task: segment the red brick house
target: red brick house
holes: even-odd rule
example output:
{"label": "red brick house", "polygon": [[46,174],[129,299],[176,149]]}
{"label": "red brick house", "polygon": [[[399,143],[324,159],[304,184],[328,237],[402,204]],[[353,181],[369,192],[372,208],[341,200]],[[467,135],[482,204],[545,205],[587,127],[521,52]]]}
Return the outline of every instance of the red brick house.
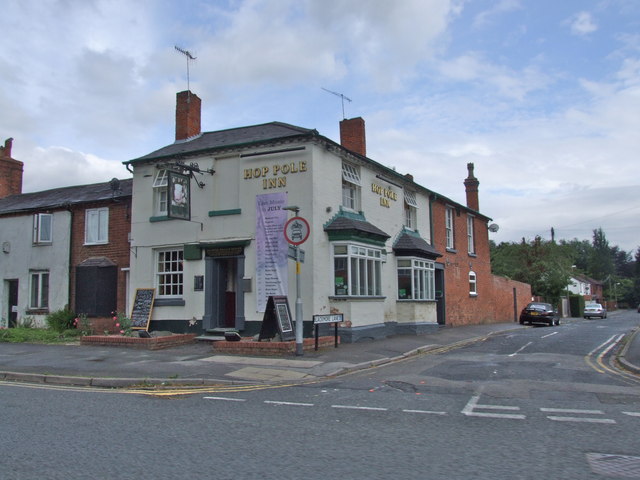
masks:
{"label": "red brick house", "polygon": [[474,175],[474,164],[467,164],[468,175],[464,182],[466,194],[466,207],[436,193],[432,193],[433,237],[433,245],[442,255],[438,262],[441,270],[444,301],[439,303],[438,322],[442,324],[455,325],[478,324],[512,320],[516,320],[520,310],[531,300],[531,290],[530,285],[496,276],[491,273],[491,264],[489,242],[489,223],[491,219],[479,212],[478,180]]}

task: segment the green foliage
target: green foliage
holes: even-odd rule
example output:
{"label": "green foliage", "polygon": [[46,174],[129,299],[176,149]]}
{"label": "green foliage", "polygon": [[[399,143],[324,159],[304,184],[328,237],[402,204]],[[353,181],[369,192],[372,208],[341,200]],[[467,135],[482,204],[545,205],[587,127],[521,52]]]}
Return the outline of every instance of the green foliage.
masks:
{"label": "green foliage", "polygon": [[66,308],[51,313],[47,315],[45,321],[49,328],[61,334],[66,330],[73,329],[74,327],[75,314],[71,311]]}
{"label": "green foliage", "polygon": [[593,231],[593,238],[592,249],[589,256],[588,271],[591,277],[602,280],[614,274],[614,268],[613,253],[602,229],[599,228]]}
{"label": "green foliage", "polygon": [[492,250],[492,267],[493,273],[511,278],[531,285],[533,295],[540,296],[549,302],[555,304],[566,291],[571,271],[572,258],[567,248],[552,241],[545,241],[538,237],[529,243],[524,240],[519,244],[509,244],[501,243]]}
{"label": "green foliage", "polygon": [[93,331],[90,321],[88,319],[86,314],[80,314],[74,319],[73,324],[75,328],[79,330],[79,334],[82,336],[91,335]]}
{"label": "green foliage", "polygon": [[17,343],[62,343],[77,340],[78,331],[74,329],[64,331],[60,333],[51,329],[17,327],[15,328],[0,329],[0,342]]}
{"label": "green foliage", "polygon": [[570,295],[569,297],[570,309],[572,317],[582,317],[584,312],[585,301],[583,297],[579,295]]}
{"label": "green foliage", "polygon": [[116,331],[122,335],[127,336],[132,336],[132,324],[131,319],[121,312],[114,312],[113,319],[115,323],[115,327]]}

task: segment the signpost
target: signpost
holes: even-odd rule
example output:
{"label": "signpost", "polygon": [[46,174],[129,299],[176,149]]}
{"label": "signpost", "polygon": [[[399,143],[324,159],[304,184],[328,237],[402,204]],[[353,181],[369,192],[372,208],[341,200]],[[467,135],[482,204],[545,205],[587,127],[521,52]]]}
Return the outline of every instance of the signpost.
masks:
{"label": "signpost", "polygon": [[318,351],[319,329],[320,324],[334,323],[335,348],[339,347],[338,346],[338,324],[343,322],[343,314],[342,313],[338,314],[313,315],[313,323],[315,327],[315,350]]}
{"label": "signpost", "polygon": [[[290,247],[289,252],[289,256],[295,259],[296,263],[296,326],[295,330],[296,344],[296,355],[303,356],[303,315],[301,295],[300,276],[300,264],[302,263],[301,256],[305,253],[298,247],[307,240],[310,234],[310,227],[308,222],[303,218],[298,216],[300,208],[296,206],[286,206],[282,210],[289,210],[294,212],[295,216],[287,221],[284,228],[284,234],[288,243],[293,246],[294,251],[292,252]],[[294,258],[290,255],[294,252]]]}

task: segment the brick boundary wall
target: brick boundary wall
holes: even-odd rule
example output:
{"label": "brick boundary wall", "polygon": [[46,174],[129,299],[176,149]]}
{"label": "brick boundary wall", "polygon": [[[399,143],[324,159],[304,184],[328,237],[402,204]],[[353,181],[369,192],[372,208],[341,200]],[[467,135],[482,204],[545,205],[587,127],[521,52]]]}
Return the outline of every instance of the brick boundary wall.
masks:
{"label": "brick boundary wall", "polygon": [[195,341],[196,334],[176,334],[168,336],[145,338],[114,335],[97,335],[85,336],[80,338],[80,344],[84,346],[103,346],[126,347],[153,350],[156,350],[189,344]]}
{"label": "brick boundary wall", "polygon": [[[246,339],[238,342],[228,341],[219,341],[213,342],[213,350],[215,353],[254,356],[279,356],[294,355],[296,351],[296,343],[292,341],[288,342],[273,342],[265,341],[261,342]],[[318,349],[334,348],[335,344],[335,336],[324,336],[318,338]],[[315,338],[307,338],[303,340],[303,351],[312,351],[315,347]],[[340,337],[337,342],[340,343]]]}

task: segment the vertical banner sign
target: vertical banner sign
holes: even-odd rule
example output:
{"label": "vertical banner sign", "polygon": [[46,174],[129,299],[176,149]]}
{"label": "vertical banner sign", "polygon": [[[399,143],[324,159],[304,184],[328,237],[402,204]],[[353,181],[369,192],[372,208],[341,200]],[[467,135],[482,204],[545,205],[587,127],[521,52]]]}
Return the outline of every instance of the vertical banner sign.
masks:
{"label": "vertical banner sign", "polygon": [[288,245],[282,233],[289,213],[281,208],[287,205],[287,193],[281,193],[256,195],[256,273],[256,310],[264,313],[269,296],[285,296],[288,291]]}
{"label": "vertical banner sign", "polygon": [[190,176],[174,172],[168,172],[168,217],[181,219],[190,220]]}

